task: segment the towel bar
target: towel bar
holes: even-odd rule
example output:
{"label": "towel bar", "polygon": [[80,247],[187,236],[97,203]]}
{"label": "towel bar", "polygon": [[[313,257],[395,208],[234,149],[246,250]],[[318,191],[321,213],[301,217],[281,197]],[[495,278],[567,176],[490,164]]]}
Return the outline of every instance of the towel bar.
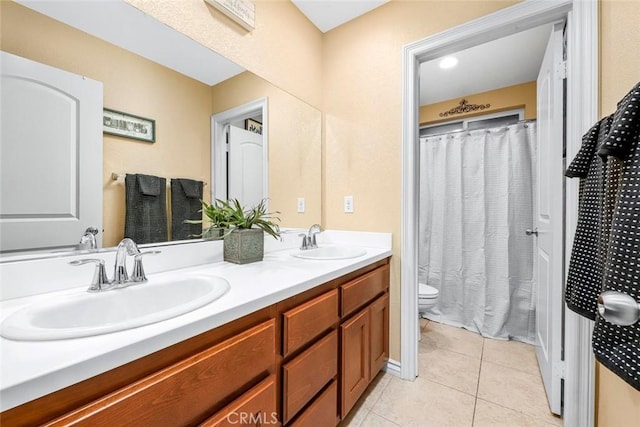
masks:
{"label": "towel bar", "polygon": [[[111,178],[113,181],[117,181],[125,178],[126,174],[118,174],[114,172],[111,173]],[[170,179],[167,179],[167,187],[170,187]],[[207,182],[203,181],[203,186],[207,186],[208,184]]]}

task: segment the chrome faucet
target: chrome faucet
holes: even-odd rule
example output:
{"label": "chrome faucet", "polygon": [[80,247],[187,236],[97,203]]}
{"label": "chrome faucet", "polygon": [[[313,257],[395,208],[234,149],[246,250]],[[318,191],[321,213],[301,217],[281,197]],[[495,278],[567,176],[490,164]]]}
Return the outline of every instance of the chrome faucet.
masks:
{"label": "chrome faucet", "polygon": [[[69,264],[76,266],[91,263],[96,264],[96,268],[91,285],[88,290],[90,292],[95,292],[128,286],[128,285],[146,282],[147,280],[142,263],[142,256],[152,254],[159,254],[161,251],[153,251],[141,252],[135,242],[129,238],[124,238],[117,247],[113,281],[109,281],[105,271],[104,260],[96,259],[84,259],[72,261]],[[126,262],[127,255],[134,256],[134,265],[132,273],[130,278],[127,271]]]}
{"label": "chrome faucet", "polygon": [[93,250],[97,249],[96,236],[98,232],[98,229],[94,227],[88,227],[81,238],[78,245],[78,249],[83,250]]}
{"label": "chrome faucet", "polygon": [[318,224],[313,224],[310,228],[308,232],[308,234],[309,244],[310,248],[316,248],[318,247],[316,239],[316,234],[317,234],[324,231],[324,229]]}
{"label": "chrome faucet", "polygon": [[[124,238],[117,247],[114,269],[113,284],[116,285],[126,284],[129,280],[126,264],[126,255],[134,256],[134,263],[138,261],[141,254],[137,245],[131,238]],[[132,277],[131,281],[136,282],[142,282],[148,280],[144,276],[144,272],[142,269],[142,278],[134,276]],[[136,268],[134,264],[134,273],[136,272]],[[140,261],[140,267],[141,265],[141,259]]]}
{"label": "chrome faucet", "polygon": [[316,239],[316,235],[325,230],[318,224],[313,224],[310,228],[307,234],[299,234],[299,236],[303,238],[302,243],[300,249],[304,250],[316,248],[318,247]]}

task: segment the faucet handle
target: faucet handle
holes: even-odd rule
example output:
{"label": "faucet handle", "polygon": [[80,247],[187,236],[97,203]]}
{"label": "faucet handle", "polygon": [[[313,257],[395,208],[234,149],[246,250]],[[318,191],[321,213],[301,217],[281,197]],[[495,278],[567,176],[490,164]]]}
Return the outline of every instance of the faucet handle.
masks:
{"label": "faucet handle", "polygon": [[145,251],[147,252],[142,252],[134,256],[134,265],[132,274],[130,280],[132,282],[140,283],[145,282],[148,280],[145,274],[142,262],[142,257],[146,255],[153,255],[160,254],[162,251]]}
{"label": "faucet handle", "polygon": [[300,234],[297,236],[302,237],[302,241],[300,249],[302,250],[306,250],[309,249],[309,241],[310,241],[309,237],[305,234]]}
{"label": "faucet handle", "polygon": [[70,265],[74,266],[78,266],[90,263],[94,263],[96,266],[91,284],[87,291],[90,292],[95,292],[99,291],[104,290],[109,287],[110,283],[107,276],[105,268],[105,264],[104,260],[100,259],[82,259],[69,262]]}

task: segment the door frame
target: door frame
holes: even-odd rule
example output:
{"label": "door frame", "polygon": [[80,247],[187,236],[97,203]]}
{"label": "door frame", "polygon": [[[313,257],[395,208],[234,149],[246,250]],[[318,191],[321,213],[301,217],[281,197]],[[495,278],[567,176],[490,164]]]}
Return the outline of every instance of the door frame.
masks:
{"label": "door frame", "polygon": [[[403,49],[403,67],[402,200],[401,287],[400,303],[401,323],[401,356],[399,371],[402,378],[412,380],[418,375],[418,323],[417,261],[418,255],[419,159],[416,141],[419,136],[419,63],[540,25],[566,19],[568,36],[567,78],[567,139],[566,156],[571,159],[578,151],[582,135],[598,118],[598,6],[596,1],[559,0],[554,1],[525,1],[504,9],[407,45]],[[593,426],[595,417],[594,404],[595,385],[594,370],[595,364],[590,345],[592,327],[591,322],[567,311],[565,322],[564,426]],[[577,218],[577,182],[566,180],[565,216],[565,242],[572,242]],[[565,244],[565,255],[570,252],[569,244]]]}
{"label": "door frame", "polygon": [[263,162],[263,198],[268,207],[268,123],[268,98],[264,97],[216,114],[211,117],[211,180],[213,184],[211,187],[211,200],[222,199],[227,199],[227,174],[226,151],[226,127],[235,121],[247,119],[259,114],[262,116]]}

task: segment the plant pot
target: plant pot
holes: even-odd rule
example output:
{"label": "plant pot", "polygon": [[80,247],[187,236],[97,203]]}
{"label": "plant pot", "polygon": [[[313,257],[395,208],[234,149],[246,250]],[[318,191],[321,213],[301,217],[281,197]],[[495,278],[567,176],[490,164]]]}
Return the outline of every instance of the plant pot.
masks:
{"label": "plant pot", "polygon": [[206,240],[219,240],[223,238],[226,230],[225,228],[210,228],[203,230],[202,238]]}
{"label": "plant pot", "polygon": [[264,252],[264,231],[260,229],[235,229],[224,237],[224,248],[223,252],[224,260],[230,262],[238,264],[243,264],[255,262],[263,260]]}

